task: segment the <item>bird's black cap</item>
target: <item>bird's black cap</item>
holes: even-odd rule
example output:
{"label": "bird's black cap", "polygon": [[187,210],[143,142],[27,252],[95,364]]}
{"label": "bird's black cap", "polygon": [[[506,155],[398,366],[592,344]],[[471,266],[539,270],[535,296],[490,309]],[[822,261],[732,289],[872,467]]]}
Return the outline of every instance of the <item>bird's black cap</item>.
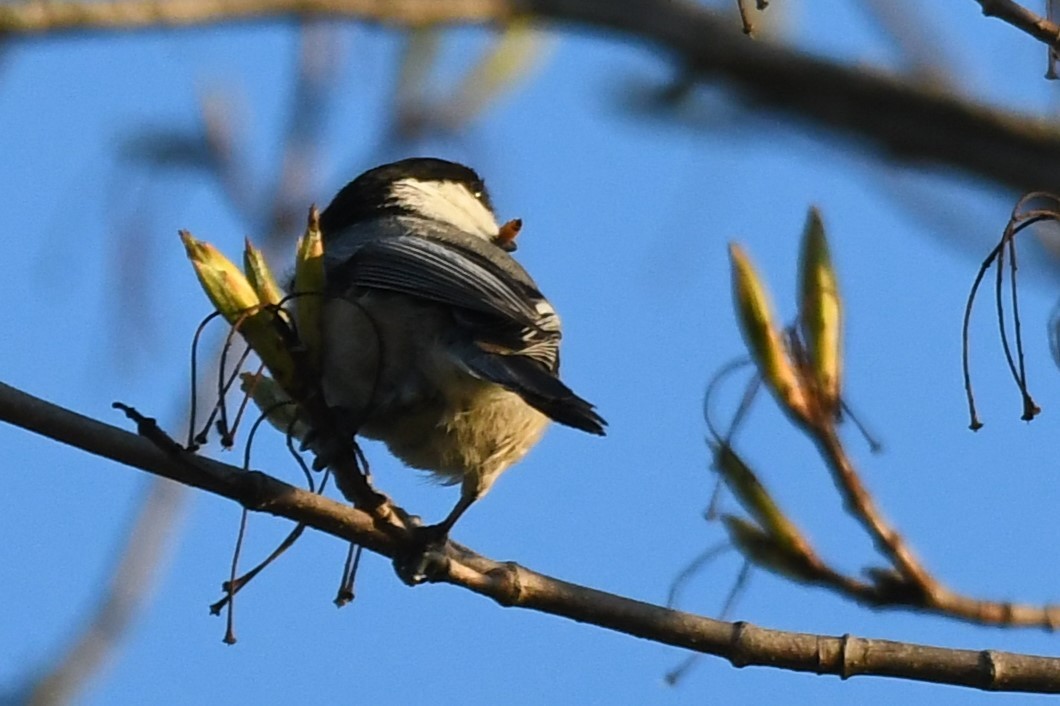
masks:
{"label": "bird's black cap", "polygon": [[416,157],[405,159],[376,167],[365,172],[349,183],[338,193],[321,215],[321,229],[325,234],[332,233],[359,222],[388,213],[402,213],[401,207],[392,200],[390,192],[392,184],[403,179],[413,179],[426,182],[448,181],[465,185],[473,193],[478,194],[484,205],[492,211],[492,204],[483,180],[474,170],[461,164],[437,158]]}

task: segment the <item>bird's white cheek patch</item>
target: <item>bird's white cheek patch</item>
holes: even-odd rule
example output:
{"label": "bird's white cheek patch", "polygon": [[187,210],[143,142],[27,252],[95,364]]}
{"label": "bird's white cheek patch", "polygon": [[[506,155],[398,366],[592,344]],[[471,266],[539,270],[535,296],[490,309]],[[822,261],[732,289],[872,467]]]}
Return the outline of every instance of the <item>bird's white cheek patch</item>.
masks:
{"label": "bird's white cheek patch", "polygon": [[442,221],[467,232],[486,239],[491,239],[497,235],[499,227],[493,214],[463,185],[453,182],[426,182],[413,179],[406,179],[395,182],[391,189],[391,196],[409,209],[425,217]]}

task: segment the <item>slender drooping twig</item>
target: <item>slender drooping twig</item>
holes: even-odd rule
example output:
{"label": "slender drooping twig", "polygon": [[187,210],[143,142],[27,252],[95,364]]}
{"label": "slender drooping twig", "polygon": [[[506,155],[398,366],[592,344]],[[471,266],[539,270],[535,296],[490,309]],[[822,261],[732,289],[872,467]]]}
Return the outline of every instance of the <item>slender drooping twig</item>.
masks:
{"label": "slender drooping twig", "polygon": [[[1023,349],[1016,278],[1017,269],[1015,239],[1021,231],[1039,222],[1060,220],[1060,211],[1056,207],[1024,210],[1028,204],[1038,199],[1045,199],[1060,203],[1058,196],[1043,192],[1031,192],[1021,197],[1013,209],[1008,223],[998,243],[983,261],[978,270],[966,302],[962,325],[962,363],[964,386],[971,421],[969,426],[973,431],[983,427],[977,412],[971,381],[970,362],[970,325],[973,306],[980,286],[989,268],[996,264],[997,270],[995,282],[995,304],[1003,351],[1011,374],[1021,394],[1023,408],[1022,419],[1030,422],[1040,411],[1030,394],[1027,383]],[[1004,261],[1006,250],[1009,254],[1011,291],[1010,299],[1013,312],[1016,355],[1014,359],[1005,324],[1003,290]]]}

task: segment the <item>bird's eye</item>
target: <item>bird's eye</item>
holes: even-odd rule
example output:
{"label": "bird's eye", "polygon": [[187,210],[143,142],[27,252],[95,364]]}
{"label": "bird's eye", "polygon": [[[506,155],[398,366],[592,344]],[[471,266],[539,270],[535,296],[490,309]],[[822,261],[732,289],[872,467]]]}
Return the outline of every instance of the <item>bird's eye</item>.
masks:
{"label": "bird's eye", "polygon": [[476,190],[472,192],[472,194],[477,200],[481,200],[483,196],[483,191],[481,190]]}

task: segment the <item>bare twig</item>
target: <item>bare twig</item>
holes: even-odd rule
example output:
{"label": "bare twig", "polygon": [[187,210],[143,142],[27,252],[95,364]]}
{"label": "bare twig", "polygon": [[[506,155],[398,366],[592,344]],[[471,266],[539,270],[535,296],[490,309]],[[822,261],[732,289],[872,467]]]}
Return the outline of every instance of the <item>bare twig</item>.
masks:
{"label": "bare twig", "polygon": [[892,527],[876,506],[871,495],[862,483],[859,475],[851,463],[833,426],[815,430],[814,436],[822,455],[832,470],[838,487],[844,496],[848,508],[863,525],[876,542],[877,546],[895,565],[901,574],[919,587],[927,597],[941,593],[942,588],[923,566],[897,530]]}
{"label": "bare twig", "polygon": [[[450,542],[443,570],[432,579],[457,585],[489,597],[504,605],[538,610],[655,641],[725,658],[737,666],[761,665],[822,674],[888,676],[994,690],[1060,693],[1060,659],[987,650],[969,651],[846,636],[838,637],[768,630],[744,622],[730,623],[663,608],[555,579],[511,563],[497,563]],[[286,517],[392,558],[404,548],[394,534],[384,531],[370,514],[297,488],[259,472],[251,472],[188,454],[176,443],[163,450],[149,440],[61,408],[0,383],[0,419],[101,456],[229,498],[250,509]]]}
{"label": "bare twig", "polygon": [[883,604],[894,602],[977,623],[1001,625],[1039,627],[1050,630],[1060,627],[1060,605],[1036,606],[976,599],[958,594],[947,588],[924,567],[904,538],[883,516],[847,455],[833,426],[813,429],[813,436],[823,457],[828,464],[850,512],[865,528],[878,548],[894,565],[898,572],[893,586],[888,589],[885,581],[878,581],[872,592],[850,585],[839,588],[867,603],[884,599]]}
{"label": "bare twig", "polygon": [[1002,20],[1031,36],[1055,50],[1060,49],[1060,26],[1041,16],[1012,0],[976,0],[981,7],[984,15]]}
{"label": "bare twig", "polygon": [[[1039,222],[1060,220],[1060,198],[1052,194],[1043,192],[1031,192],[1021,197],[1013,208],[1010,218],[998,243],[985,258],[978,270],[966,303],[962,326],[962,361],[964,384],[971,422],[970,427],[974,432],[983,426],[978,417],[971,381],[970,364],[970,324],[973,305],[980,286],[989,268],[996,263],[998,268],[995,283],[995,303],[1002,345],[1007,364],[1021,394],[1022,402],[1022,420],[1031,421],[1040,411],[1029,392],[1026,377],[1016,279],[1017,265],[1016,261],[1015,238],[1021,231]],[[1009,344],[1004,315],[1004,302],[1002,294],[1005,250],[1009,252],[1011,275],[1011,304],[1013,309],[1014,335],[1016,342],[1016,357],[1014,358]],[[1044,208],[1029,208],[1037,200],[1046,200],[1054,205]]]}
{"label": "bare twig", "polygon": [[754,26],[748,9],[745,4],[746,0],[737,0],[737,5],[741,21],[741,28],[744,34],[748,35],[750,37],[754,37]]}

